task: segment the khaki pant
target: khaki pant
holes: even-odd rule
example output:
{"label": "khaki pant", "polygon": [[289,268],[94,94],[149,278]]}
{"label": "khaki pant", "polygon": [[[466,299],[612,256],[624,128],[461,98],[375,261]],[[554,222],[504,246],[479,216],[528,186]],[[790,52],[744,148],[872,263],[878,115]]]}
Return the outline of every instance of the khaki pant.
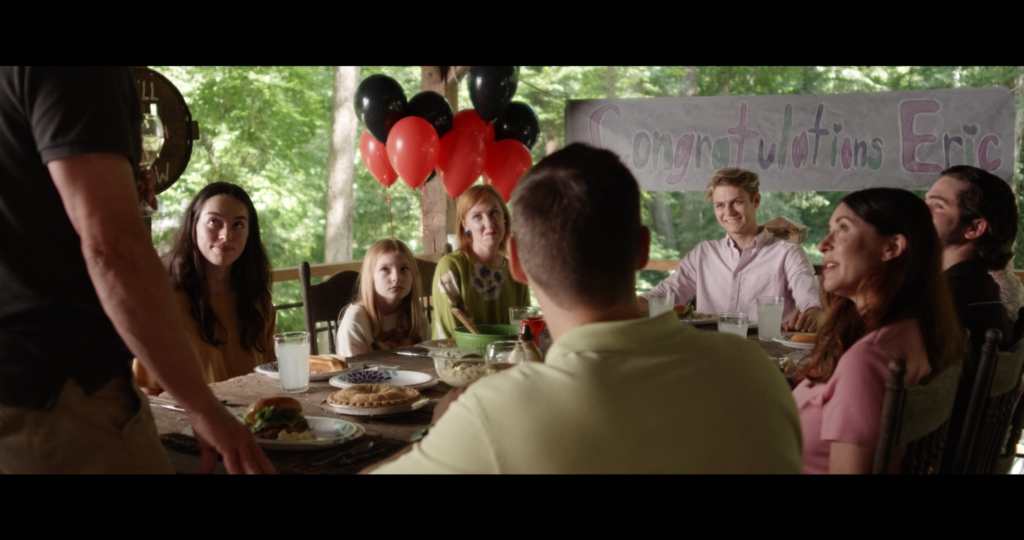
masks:
{"label": "khaki pant", "polygon": [[175,473],[159,438],[147,398],[142,395],[133,378],[119,375],[92,395],[86,396],[80,386],[70,379],[66,382],[53,410],[49,411],[19,408],[0,405],[0,473],[14,474],[81,473],[105,474],[120,473]]}

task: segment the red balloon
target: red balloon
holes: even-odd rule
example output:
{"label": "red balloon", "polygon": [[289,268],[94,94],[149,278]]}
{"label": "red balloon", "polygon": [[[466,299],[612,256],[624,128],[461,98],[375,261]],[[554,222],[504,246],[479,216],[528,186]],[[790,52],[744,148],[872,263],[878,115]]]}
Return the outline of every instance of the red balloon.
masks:
{"label": "red balloon", "polygon": [[391,164],[405,183],[414,189],[422,185],[436,165],[438,157],[440,144],[435,128],[427,121],[421,118],[409,116],[401,120],[394,125],[388,135],[387,153]]}
{"label": "red balloon", "polygon": [[364,130],[360,138],[360,152],[363,163],[375,178],[386,187],[390,187],[399,177],[389,161],[385,144],[376,140],[368,130]]}
{"label": "red balloon", "polygon": [[514,139],[506,139],[493,143],[487,150],[487,157],[484,169],[484,177],[485,183],[494,187],[500,192],[505,202],[509,202],[514,188],[518,181],[532,166],[532,157],[530,152],[524,144]]}
{"label": "red balloon", "polygon": [[483,141],[474,131],[456,128],[448,132],[440,141],[440,154],[437,164],[438,175],[450,197],[455,198],[459,196],[477,180],[483,171],[487,154],[487,149]]}
{"label": "red balloon", "polygon": [[465,109],[454,115],[453,124],[453,129],[468,129],[477,133],[484,143],[488,147],[495,142],[495,129],[493,123],[483,121],[474,109]]}

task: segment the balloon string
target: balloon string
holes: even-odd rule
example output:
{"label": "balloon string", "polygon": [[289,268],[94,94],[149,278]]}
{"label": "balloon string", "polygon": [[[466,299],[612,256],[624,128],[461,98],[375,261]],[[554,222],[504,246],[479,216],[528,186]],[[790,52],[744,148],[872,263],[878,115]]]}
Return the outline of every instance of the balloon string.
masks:
{"label": "balloon string", "polygon": [[[425,184],[419,188],[421,195],[421,226],[422,234],[425,236],[429,235],[425,221]],[[423,244],[426,244],[425,240]]]}
{"label": "balloon string", "polygon": [[389,223],[391,238],[394,239],[393,225],[393,221],[391,207],[391,201],[390,196],[389,187],[386,188],[388,194],[387,197],[389,216]]}
{"label": "balloon string", "polygon": [[386,200],[388,204],[389,221],[389,225],[391,234],[391,238],[394,239],[393,226],[393,222],[391,210],[391,200],[389,194],[389,186],[386,186],[387,194],[386,196],[384,192],[380,191],[378,186],[378,191]]}

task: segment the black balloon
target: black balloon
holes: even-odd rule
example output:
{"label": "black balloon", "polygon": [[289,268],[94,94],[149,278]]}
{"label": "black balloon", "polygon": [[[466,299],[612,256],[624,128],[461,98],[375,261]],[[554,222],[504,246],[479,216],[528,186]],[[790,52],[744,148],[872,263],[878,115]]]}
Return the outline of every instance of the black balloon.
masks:
{"label": "black balloon", "polygon": [[538,118],[534,110],[527,104],[520,102],[512,102],[501,111],[494,123],[495,133],[495,141],[507,139],[515,139],[524,144],[531,151],[539,136],[539,127]]}
{"label": "black balloon", "polygon": [[443,137],[452,127],[454,114],[448,102],[441,94],[431,91],[422,91],[409,100],[406,110],[406,116],[416,116],[422,118],[431,124],[435,129],[439,138]]}
{"label": "black balloon", "polygon": [[386,143],[388,134],[394,124],[406,116],[407,102],[403,89],[397,81],[384,75],[377,74],[366,78],[358,86],[355,95],[355,110],[358,118],[370,132],[376,140],[382,143]]}
{"label": "black balloon", "polygon": [[511,101],[517,89],[519,72],[517,66],[474,66],[470,68],[468,80],[470,99],[476,111],[482,120],[486,122],[493,122],[498,115]]}

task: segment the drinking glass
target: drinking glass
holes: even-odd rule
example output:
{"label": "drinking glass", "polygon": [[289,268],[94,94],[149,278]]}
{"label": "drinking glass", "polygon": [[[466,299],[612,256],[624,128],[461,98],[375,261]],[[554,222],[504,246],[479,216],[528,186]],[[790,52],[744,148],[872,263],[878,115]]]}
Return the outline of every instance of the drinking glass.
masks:
{"label": "drinking glass", "polygon": [[718,331],[737,335],[745,339],[748,327],[748,314],[735,312],[733,313],[719,313]]}
{"label": "drinking glass", "polygon": [[541,317],[542,315],[539,307],[509,307],[510,317],[510,325],[515,326],[517,329],[521,327],[521,321],[526,318],[535,317]]}
{"label": "drinking glass", "polygon": [[784,306],[784,297],[767,296],[757,298],[758,330],[758,337],[762,340],[771,340],[781,336],[781,322]]}
{"label": "drinking glass", "polygon": [[277,356],[278,369],[282,390],[287,393],[301,393],[307,391],[309,387],[309,370],[310,336],[309,332],[289,332],[291,333],[274,334],[275,352]]}
{"label": "drinking glass", "polygon": [[488,373],[495,373],[515,366],[521,363],[524,355],[520,354],[516,355],[511,355],[518,343],[517,341],[508,340],[491,342],[486,345],[484,358],[487,366]]}
{"label": "drinking glass", "polygon": [[[165,140],[165,132],[164,127],[159,117],[155,114],[143,114],[141,129],[142,147],[142,152],[140,156],[140,170],[146,170],[150,169],[162,150]],[[157,213],[150,208],[146,202],[140,200],[140,212],[143,217],[149,217]]]}
{"label": "drinking glass", "polygon": [[649,316],[653,318],[663,313],[673,310],[674,304],[674,294],[670,292],[662,292],[652,291],[647,294],[649,309]]}

